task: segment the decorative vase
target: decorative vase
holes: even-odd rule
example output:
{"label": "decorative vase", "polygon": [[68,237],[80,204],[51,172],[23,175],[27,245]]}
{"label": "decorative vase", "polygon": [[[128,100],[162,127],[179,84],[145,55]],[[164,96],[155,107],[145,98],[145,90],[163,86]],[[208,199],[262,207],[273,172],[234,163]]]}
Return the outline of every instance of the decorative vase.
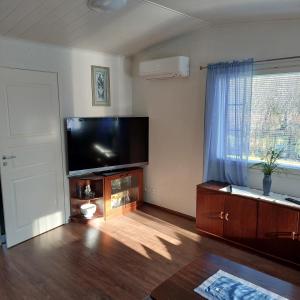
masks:
{"label": "decorative vase", "polygon": [[272,181],[271,176],[272,175],[264,175],[263,182],[263,195],[268,196],[269,196],[271,188]]}

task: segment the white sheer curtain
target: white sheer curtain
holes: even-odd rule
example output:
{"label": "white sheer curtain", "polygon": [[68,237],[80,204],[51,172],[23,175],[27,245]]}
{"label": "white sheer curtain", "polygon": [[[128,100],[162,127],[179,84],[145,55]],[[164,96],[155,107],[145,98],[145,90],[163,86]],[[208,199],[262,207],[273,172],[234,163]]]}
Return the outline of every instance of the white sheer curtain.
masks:
{"label": "white sheer curtain", "polygon": [[204,181],[214,180],[243,186],[247,185],[247,175],[249,148],[249,139],[251,108],[253,68],[253,59],[249,59],[241,62],[236,61],[228,63],[219,63],[208,66],[206,93],[205,124]]}

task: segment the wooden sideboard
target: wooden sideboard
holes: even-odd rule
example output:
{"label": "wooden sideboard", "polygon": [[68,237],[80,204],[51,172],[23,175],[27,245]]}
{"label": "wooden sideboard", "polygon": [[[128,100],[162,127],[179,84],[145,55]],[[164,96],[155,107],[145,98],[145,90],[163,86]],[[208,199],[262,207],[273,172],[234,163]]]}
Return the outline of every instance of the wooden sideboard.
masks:
{"label": "wooden sideboard", "polygon": [[215,182],[209,182],[197,185],[197,196],[196,225],[199,232],[207,234],[250,248],[254,250],[300,266],[300,207],[291,207],[284,205],[250,197],[234,194],[219,190],[227,186],[227,184]]}

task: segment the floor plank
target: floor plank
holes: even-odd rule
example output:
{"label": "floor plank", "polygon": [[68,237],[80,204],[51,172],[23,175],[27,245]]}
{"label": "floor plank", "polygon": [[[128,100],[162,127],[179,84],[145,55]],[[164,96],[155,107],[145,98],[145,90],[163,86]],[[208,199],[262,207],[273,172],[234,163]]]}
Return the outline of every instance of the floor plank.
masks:
{"label": "floor plank", "polygon": [[211,239],[199,236],[196,231],[194,222],[146,205],[141,210],[122,217],[115,218],[105,222],[96,222],[90,226],[73,223],[63,226],[21,244],[8,250],[4,248],[0,251],[0,299],[121,299],[142,299],[159,284],[203,253],[210,253],[217,254],[280,278],[300,285],[300,272],[291,268],[261,257]]}

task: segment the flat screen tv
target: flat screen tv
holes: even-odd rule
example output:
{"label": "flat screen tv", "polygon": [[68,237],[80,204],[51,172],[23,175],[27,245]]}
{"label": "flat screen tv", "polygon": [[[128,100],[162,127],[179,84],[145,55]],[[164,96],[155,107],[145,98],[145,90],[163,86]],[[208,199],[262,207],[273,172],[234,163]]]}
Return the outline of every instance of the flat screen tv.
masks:
{"label": "flat screen tv", "polygon": [[73,117],[65,119],[65,127],[67,139],[67,154],[68,174],[71,176],[84,174],[92,172],[98,172],[146,165],[148,162],[148,135],[149,121],[148,117],[110,117],[88,118],[77,118]]}

